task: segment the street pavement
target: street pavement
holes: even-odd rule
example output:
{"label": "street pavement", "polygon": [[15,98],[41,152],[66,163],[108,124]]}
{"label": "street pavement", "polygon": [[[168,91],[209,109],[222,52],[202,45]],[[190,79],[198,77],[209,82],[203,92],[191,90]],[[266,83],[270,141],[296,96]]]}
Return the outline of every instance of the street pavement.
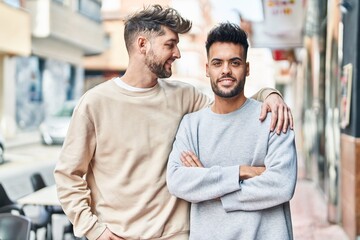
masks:
{"label": "street pavement", "polygon": [[[9,140],[5,154],[6,163],[0,166],[0,181],[5,187],[12,199],[16,199],[32,192],[30,181],[30,175],[34,172],[40,172],[44,177],[47,184],[53,184],[54,180],[52,174],[61,146],[44,146],[40,144],[39,136],[35,133],[24,133],[16,139]],[[298,180],[294,196],[290,203],[292,214],[292,220],[295,240],[349,240],[343,229],[339,225],[331,224],[327,221],[327,207],[324,197],[314,182],[305,178],[305,168],[300,156],[298,162],[299,169],[298,174]],[[58,240],[62,239],[62,228],[67,220],[60,216],[55,216],[54,223],[54,240]],[[44,240],[40,236],[38,240]]]}
{"label": "street pavement", "polygon": [[294,240],[350,240],[340,225],[329,223],[327,219],[327,205],[324,197],[316,184],[312,181],[305,178],[305,170],[303,161],[300,156],[298,160],[298,180],[294,196],[290,203],[294,235]]}

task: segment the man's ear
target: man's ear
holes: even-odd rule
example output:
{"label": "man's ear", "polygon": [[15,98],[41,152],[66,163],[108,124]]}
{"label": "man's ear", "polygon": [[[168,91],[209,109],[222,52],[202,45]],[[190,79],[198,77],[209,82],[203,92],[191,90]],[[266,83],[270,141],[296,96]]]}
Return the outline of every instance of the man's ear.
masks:
{"label": "man's ear", "polygon": [[207,62],[206,65],[206,77],[209,77],[209,66]]}
{"label": "man's ear", "polygon": [[146,37],[142,36],[139,36],[137,39],[137,46],[141,54],[145,54],[146,52],[146,46],[148,41]]}
{"label": "man's ear", "polygon": [[246,76],[249,76],[250,72],[250,65],[248,61],[246,64]]}

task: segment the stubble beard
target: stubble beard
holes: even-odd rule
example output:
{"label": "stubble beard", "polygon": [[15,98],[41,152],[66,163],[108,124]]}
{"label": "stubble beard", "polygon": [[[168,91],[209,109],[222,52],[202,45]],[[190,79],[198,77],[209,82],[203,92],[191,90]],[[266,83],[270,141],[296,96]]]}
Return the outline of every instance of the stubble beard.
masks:
{"label": "stubble beard", "polygon": [[218,81],[211,81],[211,86],[214,93],[216,95],[223,98],[230,98],[234,97],[238,95],[243,91],[244,91],[245,79],[245,78],[242,80],[238,81],[238,82],[231,90],[227,91],[222,90],[218,87],[217,82]]}
{"label": "stubble beard", "polygon": [[165,68],[165,64],[162,64],[159,60],[158,62],[157,58],[152,50],[149,52],[149,56],[146,57],[145,62],[146,65],[152,73],[153,73],[159,78],[169,78],[172,74],[171,68],[168,72]]}

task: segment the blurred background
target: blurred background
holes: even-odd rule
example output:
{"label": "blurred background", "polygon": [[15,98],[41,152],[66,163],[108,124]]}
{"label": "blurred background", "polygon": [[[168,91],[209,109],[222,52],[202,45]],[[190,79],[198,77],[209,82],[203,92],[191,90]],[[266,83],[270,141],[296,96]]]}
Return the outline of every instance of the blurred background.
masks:
{"label": "blurred background", "polygon": [[28,177],[35,171],[41,172],[48,184],[53,184],[52,170],[56,162],[74,105],[84,92],[100,83],[121,75],[126,71],[128,59],[123,38],[124,20],[128,14],[150,4],[156,3],[174,7],[185,17],[193,21],[193,28],[189,33],[180,36],[181,59],[174,62],[172,78],[193,84],[211,96],[212,92],[205,74],[205,41],[207,32],[218,22],[228,21],[238,24],[248,32],[250,45],[248,60],[250,64],[250,74],[245,85],[245,95],[249,97],[264,86],[278,89],[291,109],[294,117],[299,161],[299,183],[292,203],[295,239],[358,239],[360,234],[360,133],[359,78],[356,73],[359,68],[359,1],[353,0],[136,0],[0,0],[0,179],[12,199],[17,199],[32,192]]}

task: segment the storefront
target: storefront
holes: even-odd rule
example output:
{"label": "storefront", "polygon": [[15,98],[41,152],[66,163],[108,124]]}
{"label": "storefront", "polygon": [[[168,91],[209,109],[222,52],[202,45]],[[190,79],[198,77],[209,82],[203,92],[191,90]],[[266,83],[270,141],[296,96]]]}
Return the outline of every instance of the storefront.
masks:
{"label": "storefront", "polygon": [[360,235],[360,168],[357,163],[360,158],[360,150],[359,107],[357,97],[358,82],[357,71],[359,64],[357,60],[359,51],[358,26],[359,6],[352,1],[328,0],[315,1],[309,0],[307,4],[307,15],[305,23],[305,45],[306,53],[302,61],[303,81],[302,85],[304,94],[302,111],[303,131],[303,153],[305,157],[307,172],[307,177],[315,181],[323,193],[328,206],[327,211],[328,221],[342,226],[351,240]]}
{"label": "storefront", "polygon": [[[84,76],[83,59],[85,55],[101,53],[105,48],[104,42],[105,34],[101,22],[101,2],[96,0],[82,1],[21,1],[7,0],[12,6],[0,2],[0,25],[2,30],[0,34],[0,97],[3,101],[0,105],[0,122],[5,138],[14,138],[19,133],[29,131],[36,131],[41,121],[47,116],[57,111],[67,99],[77,99],[83,94],[84,84]],[[14,6],[21,4],[21,8],[17,10]]]}
{"label": "storefront", "polygon": [[[359,66],[359,5],[358,1],[343,0],[339,5],[342,12],[341,22],[339,32],[339,36],[342,32],[342,48],[340,82],[338,82],[340,94],[340,124],[341,128],[340,143],[341,172],[340,176],[341,188],[341,216],[343,227],[352,240],[360,236],[360,168],[359,164],[360,158],[360,107],[358,98],[359,94],[359,78],[357,72]],[[343,31],[341,28],[343,25]]]}
{"label": "storefront", "polygon": [[82,90],[81,86],[83,79],[80,74],[75,73],[83,70],[82,69],[70,63],[49,58],[41,58],[37,56],[32,56],[30,57],[19,57],[15,58],[15,62],[16,101],[16,122],[19,130],[25,131],[37,129],[40,124],[46,116],[50,116],[59,110],[65,101],[77,98],[82,94]]}
{"label": "storefront", "polygon": [[13,77],[15,72],[14,61],[14,56],[29,56],[31,53],[31,38],[30,15],[27,11],[23,10],[20,6],[20,1],[12,0],[5,1],[0,1],[0,60],[0,131],[5,138],[13,135],[16,130],[16,124],[14,120],[15,110],[15,82]]}

